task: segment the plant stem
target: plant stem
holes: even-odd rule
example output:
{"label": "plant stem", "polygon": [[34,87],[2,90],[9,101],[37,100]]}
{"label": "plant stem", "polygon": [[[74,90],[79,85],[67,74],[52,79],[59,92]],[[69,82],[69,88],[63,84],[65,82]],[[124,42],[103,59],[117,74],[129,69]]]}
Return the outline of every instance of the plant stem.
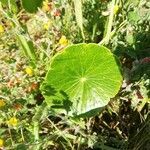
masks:
{"label": "plant stem", "polygon": [[37,141],[39,140],[39,124],[36,120],[34,123],[34,140]]}
{"label": "plant stem", "polygon": [[106,44],[106,46],[109,42],[111,36],[111,32],[113,24],[114,12],[115,0],[112,0],[111,8],[109,17],[108,22],[108,24],[106,34],[104,38],[103,38],[101,42],[98,43],[101,45]]}
{"label": "plant stem", "polygon": [[94,39],[97,27],[97,23],[95,23],[93,27],[93,32],[91,40],[92,39],[93,42],[94,40]]}
{"label": "plant stem", "polygon": [[8,131],[10,135],[10,138],[12,146],[14,146],[14,143],[12,137],[11,130],[12,129],[8,128]]}
{"label": "plant stem", "polygon": [[23,143],[25,141],[22,128],[21,129],[21,136]]}

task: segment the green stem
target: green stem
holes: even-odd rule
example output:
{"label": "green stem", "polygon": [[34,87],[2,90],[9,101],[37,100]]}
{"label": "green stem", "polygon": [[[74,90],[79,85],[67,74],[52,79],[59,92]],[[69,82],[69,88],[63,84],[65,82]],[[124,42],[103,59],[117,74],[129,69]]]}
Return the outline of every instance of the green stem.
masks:
{"label": "green stem", "polygon": [[14,146],[14,143],[12,138],[11,129],[9,127],[8,131],[9,133],[12,146]]}
{"label": "green stem", "polygon": [[34,139],[35,141],[39,141],[39,125],[38,121],[35,121],[34,124]]}
{"label": "green stem", "polygon": [[109,18],[108,17],[108,22],[106,34],[104,38],[103,38],[101,42],[98,43],[102,45],[104,44],[108,44],[111,36],[111,32],[113,24],[114,14],[114,12],[115,0],[112,0],[111,8]]}
{"label": "green stem", "polygon": [[21,136],[23,143],[25,141],[23,133],[23,129],[21,127]]}
{"label": "green stem", "polygon": [[92,41],[94,41],[94,39],[97,27],[97,23],[95,23],[93,27],[93,32],[92,37]]}

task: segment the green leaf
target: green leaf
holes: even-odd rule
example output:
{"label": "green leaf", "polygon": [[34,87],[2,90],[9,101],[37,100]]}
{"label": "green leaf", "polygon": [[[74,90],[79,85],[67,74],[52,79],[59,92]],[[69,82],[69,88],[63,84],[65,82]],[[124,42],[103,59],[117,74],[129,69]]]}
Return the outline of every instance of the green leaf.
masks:
{"label": "green leaf", "polygon": [[12,11],[13,13],[17,13],[18,12],[18,8],[16,2],[16,0],[0,0],[1,3],[5,6],[9,7]]}
{"label": "green leaf", "polygon": [[41,7],[43,0],[22,0],[22,4],[25,10],[29,12],[30,13],[35,13],[38,9],[38,7]]}
{"label": "green leaf", "polygon": [[18,33],[17,38],[21,47],[25,54],[33,63],[34,65],[36,62],[36,57],[35,48],[32,41],[31,40],[27,40],[23,35],[19,34]]}
{"label": "green leaf", "polygon": [[135,1],[131,0],[128,0],[128,2],[130,5],[133,4],[136,6],[139,4],[140,0],[133,0]]}
{"label": "green leaf", "polygon": [[[120,70],[120,65],[117,58],[111,53],[109,49],[99,45],[90,43],[92,44],[78,44],[70,46],[65,49],[60,53],[55,56],[51,61],[49,70],[45,78],[45,80],[41,87],[41,89],[46,99],[47,103],[53,106],[54,102],[61,106],[61,101],[68,100],[68,102],[72,102],[72,104],[70,103],[71,112],[69,113],[72,115],[79,115],[90,111],[95,110],[108,104],[111,98],[115,96],[120,88],[122,81],[122,76]],[[63,91],[64,95],[59,91]]]}
{"label": "green leaf", "polygon": [[26,145],[24,144],[19,144],[16,148],[15,150],[27,150],[28,149]]}
{"label": "green leaf", "polygon": [[9,2],[5,0],[1,0],[0,2],[5,5],[9,4],[7,3]]}
{"label": "green leaf", "polygon": [[140,14],[139,16],[138,11],[132,11],[128,13],[128,16],[130,23],[134,24],[138,22],[140,19]]}
{"label": "green leaf", "polygon": [[126,40],[131,46],[134,42],[134,38],[133,33],[128,33],[126,36]]}

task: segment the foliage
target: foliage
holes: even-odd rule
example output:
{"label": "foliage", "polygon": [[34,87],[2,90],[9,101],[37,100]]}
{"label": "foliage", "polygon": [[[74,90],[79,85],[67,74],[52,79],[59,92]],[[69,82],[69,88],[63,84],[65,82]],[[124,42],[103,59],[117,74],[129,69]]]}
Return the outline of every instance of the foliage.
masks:
{"label": "foliage", "polygon": [[[73,45],[65,49],[60,53],[59,53],[53,58],[51,63],[43,85],[41,89],[45,97],[45,100],[49,103],[51,107],[60,108],[66,107],[68,113],[71,109],[71,113],[75,115],[79,115],[98,108],[103,107],[108,104],[109,100],[116,95],[120,87],[122,80],[119,63],[116,57],[112,55],[110,51],[106,48],[95,44],[79,44],[77,45]],[[59,98],[59,92],[64,96]]]}
{"label": "foliage", "polygon": [[22,4],[25,10],[31,13],[36,12],[38,10],[38,6],[39,8],[42,4],[43,0],[22,0]]}
{"label": "foliage", "polygon": [[[52,149],[91,150],[99,149],[134,150],[149,149],[150,138],[149,131],[150,119],[149,115],[150,91],[150,45],[150,4],[148,0],[83,0],[75,4],[74,0],[37,0],[28,1],[24,0],[0,0],[0,96],[0,149],[18,149],[41,150]],[[102,109],[97,108],[100,112],[93,116],[81,118],[75,118],[68,115],[61,109],[57,110],[48,106],[46,102],[51,100],[45,100],[45,96],[40,87],[42,86],[49,73],[51,77],[50,64],[55,65],[57,58],[63,57],[65,52],[76,54],[71,51],[71,45],[78,45],[82,46],[83,41],[85,43],[97,43],[93,45],[100,48],[99,51],[102,51],[103,45],[109,49],[110,58],[99,63],[102,64],[107,62],[109,67],[113,65],[110,60],[116,58],[121,63],[122,69],[123,81],[122,85],[118,84],[116,92],[112,87],[108,89],[113,93],[107,100],[110,102]],[[68,95],[64,90],[53,89],[50,85],[47,89],[50,95],[56,93],[55,97],[70,100],[64,102],[65,109],[69,111],[68,107],[73,103]],[[56,75],[64,72],[63,67],[69,72],[71,71],[65,68],[61,63],[57,63],[59,71],[55,73],[54,79],[59,80]],[[103,55],[93,49],[90,53],[91,57],[96,56],[98,61]],[[81,70],[81,68],[77,57],[76,64],[70,70]],[[111,84],[111,80],[105,80],[104,94]],[[116,68],[117,72],[111,68],[110,72],[118,73],[120,77],[119,68]],[[88,66],[87,54],[83,57],[78,57],[82,60],[86,60]],[[70,66],[70,60],[60,61],[63,63],[67,62],[67,66]],[[105,66],[97,70],[104,72],[107,67]],[[82,56],[82,52],[78,52],[78,56]],[[119,89],[119,93],[115,96],[115,95]],[[67,80],[68,76],[63,77]],[[86,113],[86,116],[92,114]],[[112,76],[108,78],[116,78]],[[52,78],[48,81],[52,82]],[[69,80],[66,84],[70,84]],[[82,81],[86,80],[83,77]],[[96,85],[95,88],[100,87]],[[82,51],[81,49],[76,51]]]}

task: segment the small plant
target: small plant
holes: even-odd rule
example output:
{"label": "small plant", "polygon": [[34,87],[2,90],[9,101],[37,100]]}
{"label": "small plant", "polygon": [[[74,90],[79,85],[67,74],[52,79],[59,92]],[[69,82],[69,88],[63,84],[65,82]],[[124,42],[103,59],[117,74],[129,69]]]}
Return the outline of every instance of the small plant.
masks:
{"label": "small plant", "polygon": [[8,149],[17,150],[104,150],[138,150],[149,149],[150,137],[150,78],[149,80],[150,72],[150,15],[150,2],[147,0],[50,0],[0,0],[0,104],[0,150]]}

